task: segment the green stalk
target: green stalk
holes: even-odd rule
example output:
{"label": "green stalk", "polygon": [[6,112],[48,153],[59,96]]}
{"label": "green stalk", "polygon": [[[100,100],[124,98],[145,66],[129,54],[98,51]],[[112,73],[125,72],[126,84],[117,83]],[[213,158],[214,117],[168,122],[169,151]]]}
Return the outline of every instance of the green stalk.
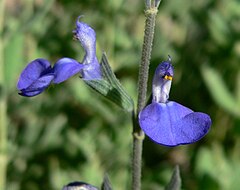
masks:
{"label": "green stalk", "polygon": [[5,0],[1,0],[0,3],[0,189],[2,190],[6,189],[6,180],[7,160],[7,136],[6,117],[7,119],[6,111],[7,107],[6,100],[4,84],[4,57],[3,48],[4,50],[3,43],[3,25],[5,2]]}
{"label": "green stalk", "polygon": [[144,137],[144,133],[141,129],[138,122],[138,118],[137,118],[139,113],[144,107],[146,103],[147,86],[149,69],[152,47],[153,38],[154,36],[155,20],[160,2],[159,0],[152,1],[150,0],[146,0],[146,9],[145,13],[146,19],[145,24],[144,39],[143,43],[142,52],[141,63],[139,68],[138,89],[138,99],[137,110],[137,114],[136,116],[133,112],[133,148],[132,171],[132,190],[140,190],[141,188],[141,179],[142,159],[142,148]]}

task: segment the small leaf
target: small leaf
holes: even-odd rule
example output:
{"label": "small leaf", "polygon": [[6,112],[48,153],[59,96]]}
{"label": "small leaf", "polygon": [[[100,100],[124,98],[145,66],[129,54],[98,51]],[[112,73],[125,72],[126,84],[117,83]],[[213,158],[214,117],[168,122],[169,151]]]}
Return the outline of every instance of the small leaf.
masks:
{"label": "small leaf", "polygon": [[181,180],[179,167],[177,164],[175,167],[170,181],[166,187],[165,190],[180,190],[181,188]]}
{"label": "small leaf", "polygon": [[230,113],[234,115],[239,117],[240,115],[240,110],[238,106],[235,105],[237,105],[237,101],[235,97],[230,93],[222,78],[218,72],[214,69],[209,67],[205,65],[201,67],[201,73],[206,84],[213,98],[219,106],[223,107],[226,110]]}
{"label": "small leaf", "polygon": [[85,80],[85,83],[93,89],[108,99],[115,103],[119,106],[125,110],[130,111],[132,111],[134,106],[132,98],[130,97],[124,89],[121,84],[116,77],[111,69],[111,68],[108,63],[105,53],[103,53],[103,56],[101,62],[101,66],[103,74],[103,79],[101,80]]}
{"label": "small leaf", "polygon": [[111,184],[107,174],[105,174],[103,182],[101,188],[101,190],[112,190]]}

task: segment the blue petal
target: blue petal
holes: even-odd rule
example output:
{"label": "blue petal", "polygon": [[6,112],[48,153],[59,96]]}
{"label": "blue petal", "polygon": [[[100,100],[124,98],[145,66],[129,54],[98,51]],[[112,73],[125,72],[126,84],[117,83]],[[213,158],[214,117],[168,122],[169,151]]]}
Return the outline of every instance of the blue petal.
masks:
{"label": "blue petal", "polygon": [[210,117],[206,114],[202,113],[194,112],[188,108],[181,105],[170,100],[167,104],[161,103],[153,103],[149,105],[140,112],[139,117],[139,122],[140,126],[145,133],[154,141],[160,144],[167,146],[175,146],[183,144],[189,144],[197,141],[207,134],[209,130],[211,125],[211,121]]}
{"label": "blue petal", "polygon": [[42,59],[36,59],[28,64],[27,66],[22,72],[19,78],[17,86],[18,90],[26,89],[28,87],[37,80],[43,75],[51,72],[51,66],[48,60]]}
{"label": "blue petal", "polygon": [[95,32],[90,26],[85,23],[79,21],[79,20],[81,16],[79,16],[76,22],[76,28],[73,32],[76,39],[79,40],[86,53],[82,62],[82,63],[84,66],[83,70],[81,72],[82,78],[85,80],[98,80],[102,79],[101,72],[101,68],[98,61],[96,57],[96,36]]}
{"label": "blue petal", "polygon": [[70,58],[63,58],[59,60],[58,60],[54,66],[53,69],[54,75],[55,73],[55,77],[53,82],[57,84],[62,82],[66,80],[74,75],[78,73],[83,69],[84,65],[82,64],[81,64],[75,60]]}
{"label": "blue petal", "polygon": [[101,67],[96,57],[95,56],[94,62],[93,60],[90,64],[86,64],[85,63],[84,68],[81,72],[83,81],[84,80],[98,80],[102,79],[101,72]]}
{"label": "blue petal", "polygon": [[65,186],[64,186],[62,190],[82,190],[80,189],[85,190],[97,190],[99,189],[90,184],[84,182],[80,182],[76,181],[77,182],[72,182]]}
{"label": "blue petal", "polygon": [[43,92],[50,84],[54,77],[54,75],[52,74],[47,74],[39,78],[29,86],[27,88],[23,89],[19,92],[19,95],[30,97],[35,96]]}
{"label": "blue petal", "polygon": [[171,63],[171,61],[165,61],[161,63],[160,63],[156,69],[155,74],[156,75],[160,78],[165,75],[168,75],[173,76],[174,74],[174,69]]}
{"label": "blue petal", "polygon": [[194,112],[192,113],[187,115],[181,120],[175,123],[174,127],[172,128],[176,129],[176,133],[177,137],[176,140],[176,144],[188,144],[193,143],[199,140],[207,134],[210,128],[211,124],[211,120],[209,116],[207,114],[199,112]]}
{"label": "blue petal", "polygon": [[74,37],[78,40],[79,40],[82,46],[86,52],[84,59],[83,65],[84,64],[90,63],[95,60],[94,59],[96,55],[96,36],[95,32],[90,26],[83,22],[80,22],[79,19],[82,16],[79,16],[76,22],[76,29],[72,32],[74,33]]}

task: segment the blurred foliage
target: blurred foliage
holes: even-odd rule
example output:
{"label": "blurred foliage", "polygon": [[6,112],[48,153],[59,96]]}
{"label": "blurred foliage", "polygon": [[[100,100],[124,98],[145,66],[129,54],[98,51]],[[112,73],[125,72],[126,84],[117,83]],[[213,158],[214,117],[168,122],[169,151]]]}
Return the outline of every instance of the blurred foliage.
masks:
{"label": "blurred foliage", "polygon": [[[36,58],[42,57],[48,59],[53,63],[61,57],[70,57],[81,60],[84,53],[79,43],[72,40],[72,33],[77,15],[84,15],[83,20],[95,29],[97,36],[97,53],[100,60],[102,51],[106,51],[110,64],[121,82],[136,102],[137,77],[140,58],[144,26],[144,1],[124,0],[113,1],[109,0],[100,1],[94,0],[77,1],[73,0],[7,0],[5,7],[5,17],[3,35],[4,47],[5,87],[7,91],[8,117],[8,147],[9,161],[7,175],[7,190],[35,190],[46,189],[59,190],[67,183],[77,180],[100,186],[105,173],[108,173],[113,189],[130,189],[131,173],[131,118],[129,114],[121,110],[95,93],[76,77],[62,84],[51,87],[42,95],[32,98],[25,98],[17,95],[16,85],[18,76],[27,63]],[[182,188],[194,190],[200,189],[209,190],[237,190],[240,184],[238,178],[240,174],[240,116],[240,27],[239,23],[240,15],[240,2],[236,0],[200,0],[196,1],[188,0],[162,0],[156,22],[156,26],[149,85],[156,66],[170,54],[175,64],[175,77],[172,88],[170,99],[196,110],[210,114],[213,122],[212,128],[209,134],[201,141],[192,145],[168,148],[157,145],[146,138],[144,145],[143,160],[143,188],[148,190],[163,189],[170,179],[174,165],[179,164],[182,180]]]}

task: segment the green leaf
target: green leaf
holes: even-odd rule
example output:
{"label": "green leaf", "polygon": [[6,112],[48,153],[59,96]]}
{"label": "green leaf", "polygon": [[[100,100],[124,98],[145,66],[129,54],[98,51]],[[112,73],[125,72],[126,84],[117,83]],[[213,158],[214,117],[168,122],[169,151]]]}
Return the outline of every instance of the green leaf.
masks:
{"label": "green leaf", "polygon": [[223,16],[219,13],[216,11],[211,11],[208,16],[209,16],[209,30],[212,37],[214,41],[220,45],[225,46],[230,42],[229,37],[229,28],[227,22]]}
{"label": "green leaf", "polygon": [[21,33],[16,33],[14,37],[9,41],[7,42],[6,47],[4,51],[5,60],[4,69],[5,76],[6,86],[8,90],[11,90],[15,88],[17,78],[19,74],[19,72],[23,66],[22,64],[24,61],[24,48],[25,38],[23,34]]}
{"label": "green leaf", "polygon": [[119,106],[125,110],[130,111],[132,111],[134,107],[134,104],[132,99],[127,93],[124,89],[121,84],[116,77],[110,67],[105,53],[104,52],[102,58],[101,63],[101,67],[103,76],[103,80],[85,80],[85,83],[93,89],[108,99],[115,103]]}
{"label": "green leaf", "polygon": [[216,103],[230,113],[236,116],[240,117],[240,110],[238,106],[236,106],[237,104],[237,100],[235,100],[235,98],[229,91],[222,78],[218,72],[214,69],[206,65],[203,65],[201,68],[201,73],[206,84],[212,96]]}
{"label": "green leaf", "polygon": [[[213,143],[211,147],[202,147],[199,151],[196,158],[197,158],[196,163],[196,175],[197,173],[199,179],[203,179],[204,176],[207,176],[216,181],[220,188],[217,189],[223,189],[238,190],[240,185],[239,174],[240,176],[239,156],[237,156],[235,160],[231,154],[226,155],[226,153],[224,149],[221,144],[217,143]],[[201,188],[199,189],[205,189],[203,188],[199,187]]]}
{"label": "green leaf", "polygon": [[171,179],[169,183],[166,187],[165,190],[180,190],[181,188],[181,180],[179,167],[180,166],[176,165],[173,172]]}

